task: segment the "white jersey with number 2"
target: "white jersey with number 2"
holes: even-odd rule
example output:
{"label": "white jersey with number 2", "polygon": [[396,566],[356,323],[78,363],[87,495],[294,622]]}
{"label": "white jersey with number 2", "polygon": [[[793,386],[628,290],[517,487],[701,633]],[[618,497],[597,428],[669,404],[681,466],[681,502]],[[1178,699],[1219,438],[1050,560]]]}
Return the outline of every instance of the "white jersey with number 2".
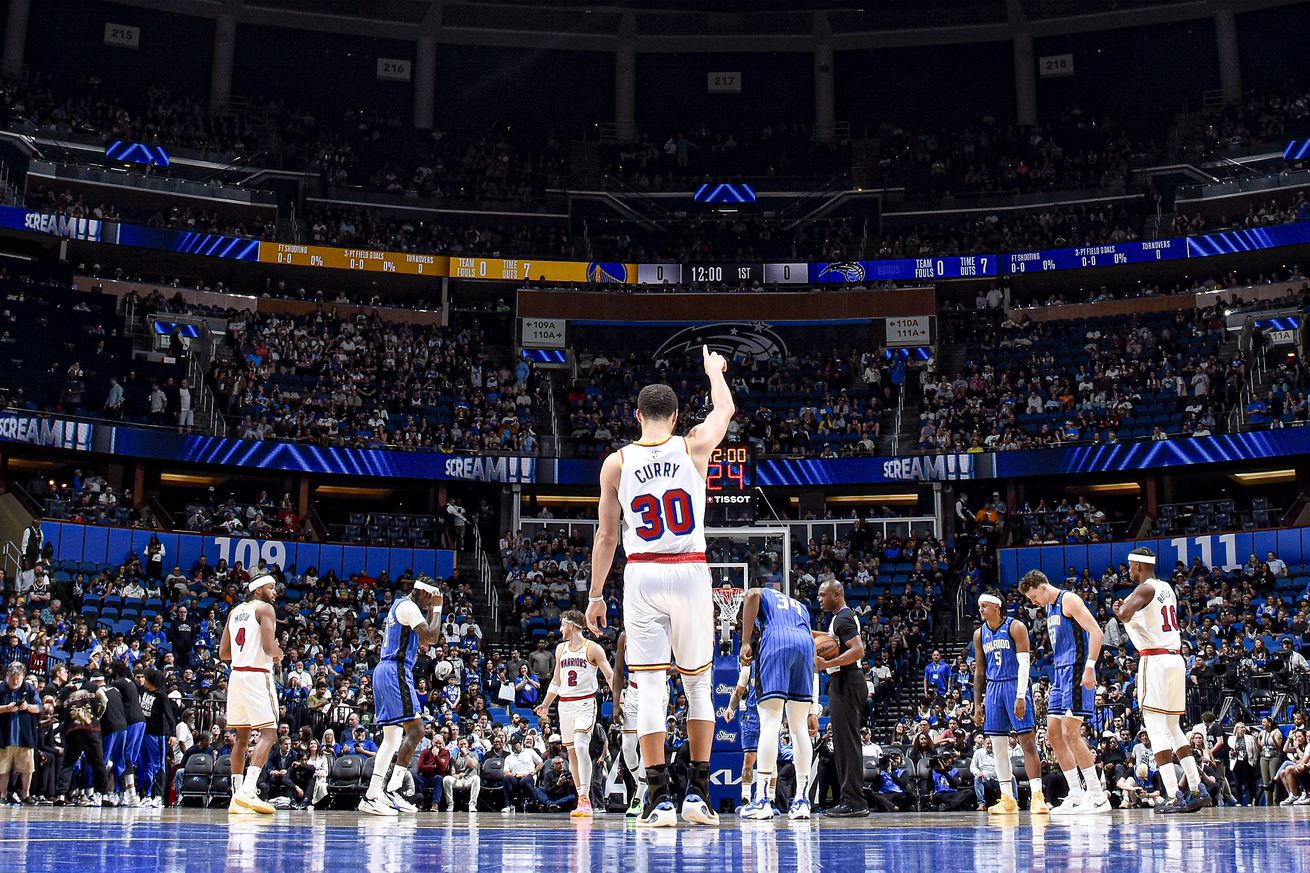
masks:
{"label": "white jersey with number 2", "polygon": [[622,537],[626,554],[665,554],[704,553],[706,546],[703,522],[706,498],[706,483],[689,454],[685,437],[672,436],[656,444],[632,443],[619,450],[621,468],[618,494],[626,527]]}

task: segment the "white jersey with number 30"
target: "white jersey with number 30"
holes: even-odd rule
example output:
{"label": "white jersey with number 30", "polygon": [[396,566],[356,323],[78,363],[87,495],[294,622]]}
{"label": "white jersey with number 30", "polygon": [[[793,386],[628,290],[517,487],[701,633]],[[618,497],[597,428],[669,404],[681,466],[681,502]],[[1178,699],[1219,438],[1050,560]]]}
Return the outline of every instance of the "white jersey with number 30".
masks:
{"label": "white jersey with number 30", "polygon": [[618,494],[626,527],[622,537],[626,554],[663,554],[704,553],[706,546],[703,521],[706,499],[706,482],[689,455],[685,437],[672,436],[657,444],[632,443],[619,450],[621,466]]}
{"label": "white jersey with number 30", "polygon": [[1156,578],[1147,579],[1154,589],[1155,594],[1151,602],[1137,611],[1126,627],[1128,635],[1139,651],[1152,650],[1165,650],[1177,653],[1181,647],[1176,594],[1168,583]]}

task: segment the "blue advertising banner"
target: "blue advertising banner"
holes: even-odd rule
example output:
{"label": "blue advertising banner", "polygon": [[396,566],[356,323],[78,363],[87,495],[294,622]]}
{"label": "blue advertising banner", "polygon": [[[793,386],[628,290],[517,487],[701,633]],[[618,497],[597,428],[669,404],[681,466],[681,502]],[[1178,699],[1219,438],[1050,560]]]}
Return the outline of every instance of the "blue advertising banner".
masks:
{"label": "blue advertising banner", "polygon": [[999,577],[1004,586],[1013,586],[1028,570],[1039,569],[1059,586],[1072,567],[1079,576],[1085,567],[1097,578],[1108,567],[1126,563],[1128,553],[1136,547],[1149,547],[1158,557],[1157,572],[1161,574],[1172,572],[1176,561],[1188,566],[1198,557],[1204,565],[1228,571],[1241,567],[1255,554],[1262,562],[1271,551],[1290,565],[1307,563],[1310,552],[1310,528],[1293,528],[1165,538],[1078,545],[1037,546],[1001,549],[999,553]]}
{"label": "blue advertising banner", "polygon": [[449,578],[455,566],[455,552],[447,550],[346,545],[165,532],[77,524],[69,522],[43,521],[42,528],[47,543],[53,546],[56,560],[112,564],[122,563],[131,554],[141,555],[152,535],[158,536],[165,549],[165,571],[176,565],[187,573],[201,555],[207,556],[208,563],[214,565],[221,559],[231,564],[240,560],[245,568],[255,566],[260,558],[286,569],[294,566],[301,574],[313,566],[322,574],[332,569],[342,578],[366,570],[374,576],[385,570],[395,580],[407,569],[439,578]]}
{"label": "blue advertising banner", "polygon": [[91,451],[94,447],[93,439],[96,434],[96,426],[90,422],[59,418],[8,410],[0,410],[0,441],[20,443],[55,448],[83,451]]}
{"label": "blue advertising banner", "polygon": [[[188,435],[116,426],[111,451],[119,455],[162,458],[199,464],[255,467],[296,472],[388,478],[459,480],[528,484],[553,480],[554,462],[540,462],[532,457],[451,455],[436,452],[328,447],[306,444]],[[539,466],[553,474],[548,478],[538,478]]]}

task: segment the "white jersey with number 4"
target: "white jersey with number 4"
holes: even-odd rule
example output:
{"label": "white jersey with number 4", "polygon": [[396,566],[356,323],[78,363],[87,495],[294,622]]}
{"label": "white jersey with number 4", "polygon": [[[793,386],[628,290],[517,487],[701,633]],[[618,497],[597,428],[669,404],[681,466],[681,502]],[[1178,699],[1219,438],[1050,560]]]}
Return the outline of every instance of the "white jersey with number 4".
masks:
{"label": "white jersey with number 4", "polygon": [[704,553],[706,546],[703,522],[706,498],[706,482],[690,457],[685,437],[672,436],[656,444],[632,443],[619,450],[621,466],[618,494],[626,526],[623,536],[625,554],[665,554]]}
{"label": "white jersey with number 4", "polygon": [[560,680],[559,696],[563,698],[593,696],[598,692],[597,667],[588,659],[589,643],[585,641],[580,650],[572,650],[567,642],[558,645],[556,655],[559,666]]}
{"label": "white jersey with number 4", "polygon": [[1156,650],[1179,651],[1181,646],[1176,595],[1170,584],[1159,579],[1152,578],[1148,580],[1155,592],[1152,601],[1137,611],[1126,627],[1128,635],[1139,651]]}
{"label": "white jersey with number 4", "polygon": [[271,670],[273,663],[271,655],[264,651],[261,628],[256,612],[257,601],[247,601],[233,608],[227,620],[227,625],[231,642],[231,663],[233,667]]}

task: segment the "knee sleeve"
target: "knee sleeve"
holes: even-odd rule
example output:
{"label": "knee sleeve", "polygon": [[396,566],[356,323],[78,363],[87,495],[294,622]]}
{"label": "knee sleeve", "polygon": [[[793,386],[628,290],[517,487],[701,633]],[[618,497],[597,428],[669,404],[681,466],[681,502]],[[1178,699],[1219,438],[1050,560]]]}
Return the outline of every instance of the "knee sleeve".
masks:
{"label": "knee sleeve", "polygon": [[780,733],[783,716],[783,701],[776,699],[759,702],[760,733],[756,763],[756,774],[763,773],[771,776],[776,774],[777,760],[779,751]]}
{"label": "knee sleeve", "polygon": [[805,796],[813,763],[813,745],[808,732],[808,720],[811,704],[800,701],[788,701],[785,706],[786,718],[791,737],[797,781],[797,796]]}
{"label": "knee sleeve", "polygon": [[622,741],[622,752],[627,769],[640,781],[644,781],[645,776],[644,767],[641,763],[638,736],[634,733],[624,733]]}
{"label": "knee sleeve", "polygon": [[711,671],[707,670],[694,675],[682,675],[682,682],[688,702],[688,720],[705,721],[714,722],[715,718],[712,696],[713,681]]}
{"label": "knee sleeve", "polygon": [[[664,733],[666,729],[665,719],[668,706],[668,687],[666,677],[662,670],[643,670],[635,672],[637,687],[637,733],[639,737],[657,733]],[[691,700],[690,690],[687,699]]]}
{"label": "knee sleeve", "polygon": [[1008,743],[1008,737],[1003,736],[989,737],[994,757],[998,783],[1003,786],[1009,786],[1013,778],[1013,772]]}

